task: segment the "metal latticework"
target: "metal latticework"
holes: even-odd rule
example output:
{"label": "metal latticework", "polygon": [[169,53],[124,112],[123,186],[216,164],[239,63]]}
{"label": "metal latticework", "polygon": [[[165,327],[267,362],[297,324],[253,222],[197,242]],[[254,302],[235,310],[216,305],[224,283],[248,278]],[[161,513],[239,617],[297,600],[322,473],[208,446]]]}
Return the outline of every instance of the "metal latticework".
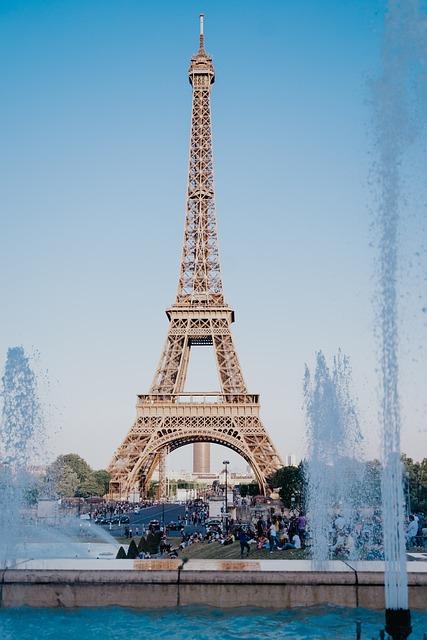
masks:
{"label": "metal latticework", "polygon": [[219,305],[224,304],[221,277],[216,225],[213,172],[210,91],[215,78],[212,58],[204,51],[204,37],[202,32],[200,38],[200,48],[197,54],[192,58],[189,70],[189,79],[192,86],[192,110],[189,161],[189,167],[186,220],[180,274],[177,295],[177,304],[200,304]]}
{"label": "metal latticework", "polygon": [[[170,323],[165,345],[148,395],[139,396],[136,421],[115,454],[109,468],[111,474],[110,495],[123,498],[136,489],[145,494],[155,469],[159,465],[159,497],[165,497],[165,459],[167,452],[190,443],[211,442],[224,445],[238,452],[252,468],[262,491],[267,491],[266,478],[283,464],[259,417],[259,400],[257,395],[248,394],[231,334],[234,312],[224,301],[217,236],[214,194],[210,100],[210,90],[215,77],[212,59],[204,50],[203,20],[201,16],[200,49],[190,62],[189,75],[193,93],[187,206],[182,256],[176,301],[166,312]],[[196,345],[214,347],[221,389],[218,393],[183,393],[187,372],[191,347]]]}

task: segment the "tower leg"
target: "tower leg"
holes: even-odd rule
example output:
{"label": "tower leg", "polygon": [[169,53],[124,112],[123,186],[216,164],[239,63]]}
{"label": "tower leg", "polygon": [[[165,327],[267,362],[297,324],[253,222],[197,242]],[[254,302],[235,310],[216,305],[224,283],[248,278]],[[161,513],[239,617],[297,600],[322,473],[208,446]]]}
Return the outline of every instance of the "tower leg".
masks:
{"label": "tower leg", "polygon": [[166,459],[167,453],[166,448],[162,448],[160,452],[159,457],[159,479],[158,490],[157,495],[158,493],[158,499],[162,501],[166,500]]}

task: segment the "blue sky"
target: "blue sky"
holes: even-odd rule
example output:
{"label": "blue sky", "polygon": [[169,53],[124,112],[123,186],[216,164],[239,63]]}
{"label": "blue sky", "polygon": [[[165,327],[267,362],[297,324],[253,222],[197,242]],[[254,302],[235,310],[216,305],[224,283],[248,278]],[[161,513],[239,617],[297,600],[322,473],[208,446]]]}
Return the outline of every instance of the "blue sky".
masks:
{"label": "blue sky", "polygon": [[[369,180],[373,159],[369,82],[379,71],[385,3],[381,0],[233,1],[150,2],[138,0],[3,0],[0,6],[0,218],[1,355],[13,344],[40,351],[41,369],[48,369],[49,388],[42,391],[51,410],[52,452],[77,451],[95,466],[104,466],[134,420],[136,394],[147,392],[168,330],[164,309],[175,299],[184,216],[191,96],[186,70],[198,43],[198,13],[205,12],[206,47],[213,57],[217,75],[212,96],[217,210],[226,301],[236,309],[235,340],[249,390],[261,394],[263,420],[282,454],[304,454],[304,417],[301,408],[304,363],[313,364],[315,351],[321,349],[330,357],[340,347],[351,357],[357,398],[369,456],[378,452],[376,372],[373,301],[375,294],[373,239],[371,229],[374,200]],[[426,319],[420,308],[425,304],[425,191],[420,186],[422,152],[413,153],[407,181],[409,214],[403,226],[400,294],[402,303],[401,340],[403,427],[403,449],[419,458],[421,441],[426,442]],[[210,355],[198,351],[191,365],[189,383],[194,391],[215,382],[206,368]],[[176,469],[189,462],[191,452],[183,450],[170,462]]]}

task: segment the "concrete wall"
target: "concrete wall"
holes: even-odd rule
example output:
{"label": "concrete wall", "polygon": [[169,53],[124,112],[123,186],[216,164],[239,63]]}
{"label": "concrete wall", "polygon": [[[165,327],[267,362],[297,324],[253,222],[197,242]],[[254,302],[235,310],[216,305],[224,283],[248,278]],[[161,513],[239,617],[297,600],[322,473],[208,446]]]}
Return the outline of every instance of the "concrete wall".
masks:
{"label": "concrete wall", "polygon": [[[359,563],[329,562],[322,571],[312,571],[310,561],[272,560],[191,560],[185,564],[178,560],[46,560],[25,562],[16,567],[3,570],[0,576],[0,606],[5,607],[31,606],[36,607],[75,607],[122,606],[140,608],[155,608],[202,604],[218,607],[253,606],[275,608],[287,608],[328,603],[351,607],[384,608],[382,562]],[[410,562],[408,566],[410,608],[425,609],[427,601],[427,562]]]}

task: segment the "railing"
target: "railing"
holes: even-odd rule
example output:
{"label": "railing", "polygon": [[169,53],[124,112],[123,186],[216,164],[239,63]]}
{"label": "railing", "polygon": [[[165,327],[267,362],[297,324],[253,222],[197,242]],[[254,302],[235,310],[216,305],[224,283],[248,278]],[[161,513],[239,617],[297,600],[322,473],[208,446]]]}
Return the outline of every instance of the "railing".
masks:
{"label": "railing", "polygon": [[164,394],[159,393],[138,395],[139,404],[175,403],[190,404],[259,404],[259,394],[232,394],[213,392],[188,392],[186,393]]}

